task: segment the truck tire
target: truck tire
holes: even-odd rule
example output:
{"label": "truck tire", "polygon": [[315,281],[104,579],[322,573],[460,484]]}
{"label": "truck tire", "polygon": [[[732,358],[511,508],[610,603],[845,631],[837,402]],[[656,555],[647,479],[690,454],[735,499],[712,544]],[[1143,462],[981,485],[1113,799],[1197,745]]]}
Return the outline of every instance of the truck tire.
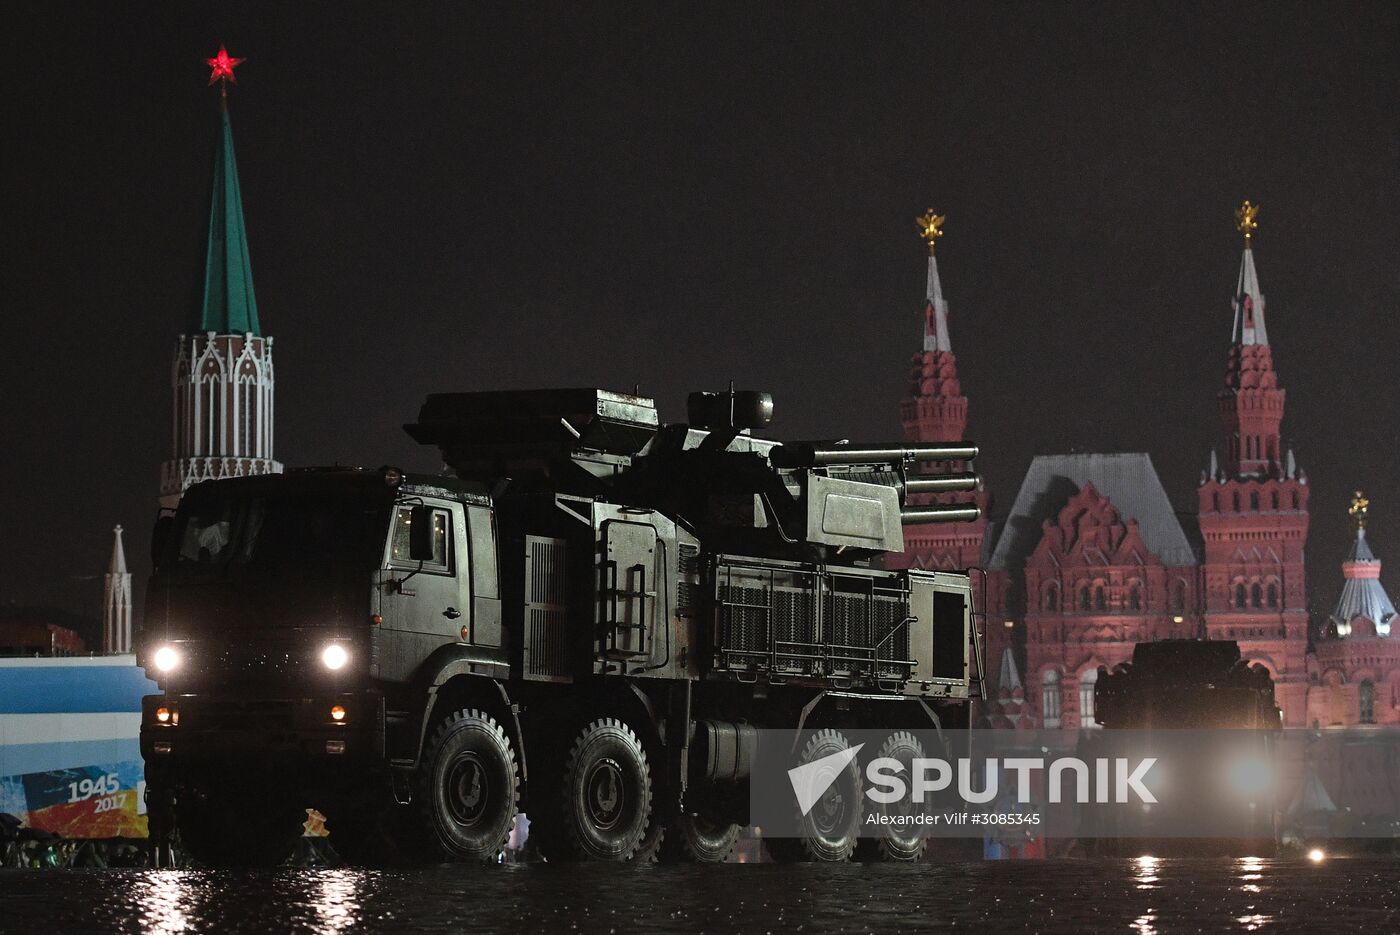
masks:
{"label": "truck tire", "polygon": [[274,867],[283,864],[291,854],[303,832],[306,818],[305,810],[286,800],[267,798],[221,789],[183,793],[175,801],[176,824],[182,849],[196,864],[211,868]]}
{"label": "truck tire", "polygon": [[446,860],[484,863],[495,862],[507,842],[518,809],[519,787],[518,757],[506,732],[490,715],[476,709],[462,709],[444,717],[427,742],[415,780],[413,796],[414,822],[428,853]]}
{"label": "truck tire", "polygon": [[[857,860],[866,861],[915,862],[923,859],[928,841],[924,825],[910,824],[902,826],[890,824],[881,826],[879,837],[859,839],[856,850]],[[891,757],[904,765],[903,775],[907,778],[912,775],[912,761],[925,756],[924,748],[916,736],[907,731],[899,731],[886,738],[875,758]],[[872,806],[889,815],[911,814],[920,807],[911,802],[912,786],[907,784],[905,798],[899,802]]]}
{"label": "truck tire", "polygon": [[632,860],[647,836],[652,804],[651,776],[648,758],[640,739],[630,727],[616,718],[603,718],[588,724],[576,737],[565,763],[558,804],[557,847],[552,847],[561,859],[620,861]]}
{"label": "truck tire", "polygon": [[723,863],[730,855],[736,846],[741,830],[739,824],[720,819],[716,819],[697,812],[685,812],[676,818],[667,829],[660,843],[659,859],[664,862],[681,863]]}
{"label": "truck tire", "polygon": [[[857,759],[852,757],[845,767],[839,771],[822,796],[805,815],[799,814],[800,836],[795,838],[774,838],[767,841],[770,854],[777,862],[840,862],[849,860],[856,847],[863,814],[863,788]],[[810,738],[797,759],[796,766],[804,765],[850,749],[850,745],[844,734],[837,730],[828,728],[818,731]]]}

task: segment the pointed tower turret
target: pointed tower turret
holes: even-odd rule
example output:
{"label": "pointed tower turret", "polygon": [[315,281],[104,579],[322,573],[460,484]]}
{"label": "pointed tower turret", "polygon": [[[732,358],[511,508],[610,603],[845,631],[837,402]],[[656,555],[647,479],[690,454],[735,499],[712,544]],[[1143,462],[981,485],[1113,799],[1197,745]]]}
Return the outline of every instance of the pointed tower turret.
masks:
{"label": "pointed tower turret", "polygon": [[195,332],[179,335],[172,371],[174,402],[172,458],[162,466],[161,497],[163,506],[173,506],[188,487],[204,480],[253,474],[281,473],[282,465],[273,456],[274,375],[271,337],[262,334],[255,295],[227,99],[227,83],[234,81],[233,69],[244,60],[229,57],[222,46],[217,57],[207,60],[213,70],[209,83],[220,82],[220,122],[216,143],[201,304],[194,317]]}
{"label": "pointed tower turret", "polygon": [[1356,528],[1355,537],[1342,566],[1344,584],[1338,602],[1331,615],[1331,621],[1338,637],[1347,637],[1355,633],[1359,636],[1388,636],[1397,610],[1380,581],[1381,562],[1372,551],[1366,539],[1366,523],[1369,501],[1360,491],[1356,491],[1349,511]]}
{"label": "pointed tower turret", "polygon": [[104,578],[103,652],[107,654],[123,654],[132,652],[132,600],[131,577],[126,564],[122,537],[123,527],[117,524],[114,528],[114,543],[108,571]]}
{"label": "pointed tower turret", "polygon": [[[948,305],[945,301],[936,258],[936,243],[943,233],[944,217],[929,210],[915,221],[927,248],[927,274],[922,316],[922,348],[913,357],[907,395],[901,401],[901,417],[906,439],[912,442],[951,442],[964,440],[968,414],[968,399],[962,392],[949,333]],[[981,565],[990,498],[986,490],[972,492],[910,495],[910,504],[935,503],[941,504],[974,503],[982,509],[978,519],[970,523],[913,524],[904,527],[906,553],[886,558],[886,567],[962,569]],[[928,473],[958,472],[966,468],[961,462],[936,462],[921,466]],[[994,664],[998,658],[989,646],[984,657]]]}
{"label": "pointed tower turret", "polygon": [[1304,553],[1308,524],[1308,484],[1292,458],[1281,450],[1280,431],[1285,395],[1274,370],[1264,315],[1265,304],[1252,254],[1252,237],[1257,225],[1258,206],[1246,201],[1236,212],[1237,228],[1244,236],[1243,256],[1232,303],[1232,330],[1225,385],[1216,399],[1227,442],[1218,472],[1202,480],[1198,488],[1199,526],[1204,543],[1205,623],[1208,638],[1238,641],[1243,655],[1270,668],[1287,726],[1302,726],[1306,715],[1307,622]]}
{"label": "pointed tower turret", "polygon": [[928,262],[923,319],[923,350],[913,358],[908,395],[903,402],[901,411],[906,440],[923,442],[946,442],[963,440],[967,421],[968,401],[962,394],[954,355],[952,351],[948,323],[948,306],[943,296],[936,256],[936,242],[943,234],[941,227],[945,218],[929,210],[917,220],[928,249]]}
{"label": "pointed tower turret", "polygon": [[197,327],[201,333],[261,335],[258,318],[231,126],[226,97],[221,97],[221,127],[216,150],[206,250],[203,300]]}
{"label": "pointed tower turret", "polygon": [[1285,392],[1280,386],[1274,369],[1265,321],[1265,299],[1260,289],[1252,251],[1252,235],[1257,225],[1258,207],[1246,201],[1236,214],[1245,239],[1237,285],[1232,301],[1233,322],[1225,385],[1218,398],[1220,416],[1225,429],[1228,471],[1235,477],[1278,474],[1280,465],[1280,427],[1284,412]]}

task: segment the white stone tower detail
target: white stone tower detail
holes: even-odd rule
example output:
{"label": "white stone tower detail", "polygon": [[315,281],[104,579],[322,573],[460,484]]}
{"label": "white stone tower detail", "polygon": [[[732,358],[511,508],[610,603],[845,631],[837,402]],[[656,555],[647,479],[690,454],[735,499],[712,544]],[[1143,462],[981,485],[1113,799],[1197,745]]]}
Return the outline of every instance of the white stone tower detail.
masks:
{"label": "white stone tower detail", "polygon": [[131,575],[128,570],[125,557],[122,537],[123,527],[118,525],[114,527],[114,544],[108,571],[104,577],[103,650],[107,654],[124,654],[132,652],[132,598]]}

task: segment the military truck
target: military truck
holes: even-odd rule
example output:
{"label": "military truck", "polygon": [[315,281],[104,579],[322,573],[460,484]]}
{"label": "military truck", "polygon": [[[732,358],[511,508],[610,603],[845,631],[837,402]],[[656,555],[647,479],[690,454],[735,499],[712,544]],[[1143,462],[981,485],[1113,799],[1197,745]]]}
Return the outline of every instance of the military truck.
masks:
{"label": "military truck", "polygon": [[[1270,856],[1276,850],[1276,743],[1283,726],[1272,677],[1264,666],[1243,658],[1237,642],[1224,640],[1171,639],[1136,644],[1132,659],[1111,671],[1101,667],[1095,687],[1095,712],[1098,723],[1111,731],[1124,731],[1129,740],[1116,745],[1114,755],[1155,756],[1178,777],[1176,793],[1150,810],[1125,813],[1099,848],[1121,854]],[[1103,731],[1090,731],[1080,756],[1102,755],[1091,748],[1106,737]],[[1178,837],[1186,827],[1211,830],[1211,836]]]}
{"label": "military truck", "polygon": [[[597,389],[442,394],[429,396],[408,434],[439,449],[450,474],[422,476],[396,469],[309,469],[199,483],[159,527],[139,654],[163,692],[144,699],[141,733],[153,842],[165,859],[173,835],[194,859],[208,865],[276,864],[290,851],[307,807],[323,812],[335,850],[352,862],[497,859],[518,812],[528,812],[531,840],[548,859],[723,861],[747,818],[747,783],[757,729],[821,729],[819,745],[794,751],[798,762],[846,746],[843,729],[964,723],[977,666],[969,575],[960,571],[882,570],[880,556],[904,550],[902,523],[974,520],[978,509],[945,494],[976,489],[975,446],[768,441],[752,435],[772,419],[771,396],[733,391],[690,395],[687,423],[661,425],[652,399]],[[847,859],[855,849],[859,808],[805,822],[803,836],[773,850],[794,858]],[[915,844],[891,838],[873,849],[876,857],[915,859]]]}

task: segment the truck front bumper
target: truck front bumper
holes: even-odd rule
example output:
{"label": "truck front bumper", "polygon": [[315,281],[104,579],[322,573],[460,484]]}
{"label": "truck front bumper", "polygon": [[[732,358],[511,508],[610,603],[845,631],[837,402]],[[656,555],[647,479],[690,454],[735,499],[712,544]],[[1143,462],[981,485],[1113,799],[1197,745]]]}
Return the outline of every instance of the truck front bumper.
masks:
{"label": "truck front bumper", "polygon": [[360,766],[384,760],[384,709],[382,696],[369,692],[329,693],[312,697],[291,697],[195,694],[162,694],[143,697],[140,748],[149,773],[206,765],[212,767],[235,762],[243,768],[260,764],[272,768],[321,768],[330,771],[353,762]]}

